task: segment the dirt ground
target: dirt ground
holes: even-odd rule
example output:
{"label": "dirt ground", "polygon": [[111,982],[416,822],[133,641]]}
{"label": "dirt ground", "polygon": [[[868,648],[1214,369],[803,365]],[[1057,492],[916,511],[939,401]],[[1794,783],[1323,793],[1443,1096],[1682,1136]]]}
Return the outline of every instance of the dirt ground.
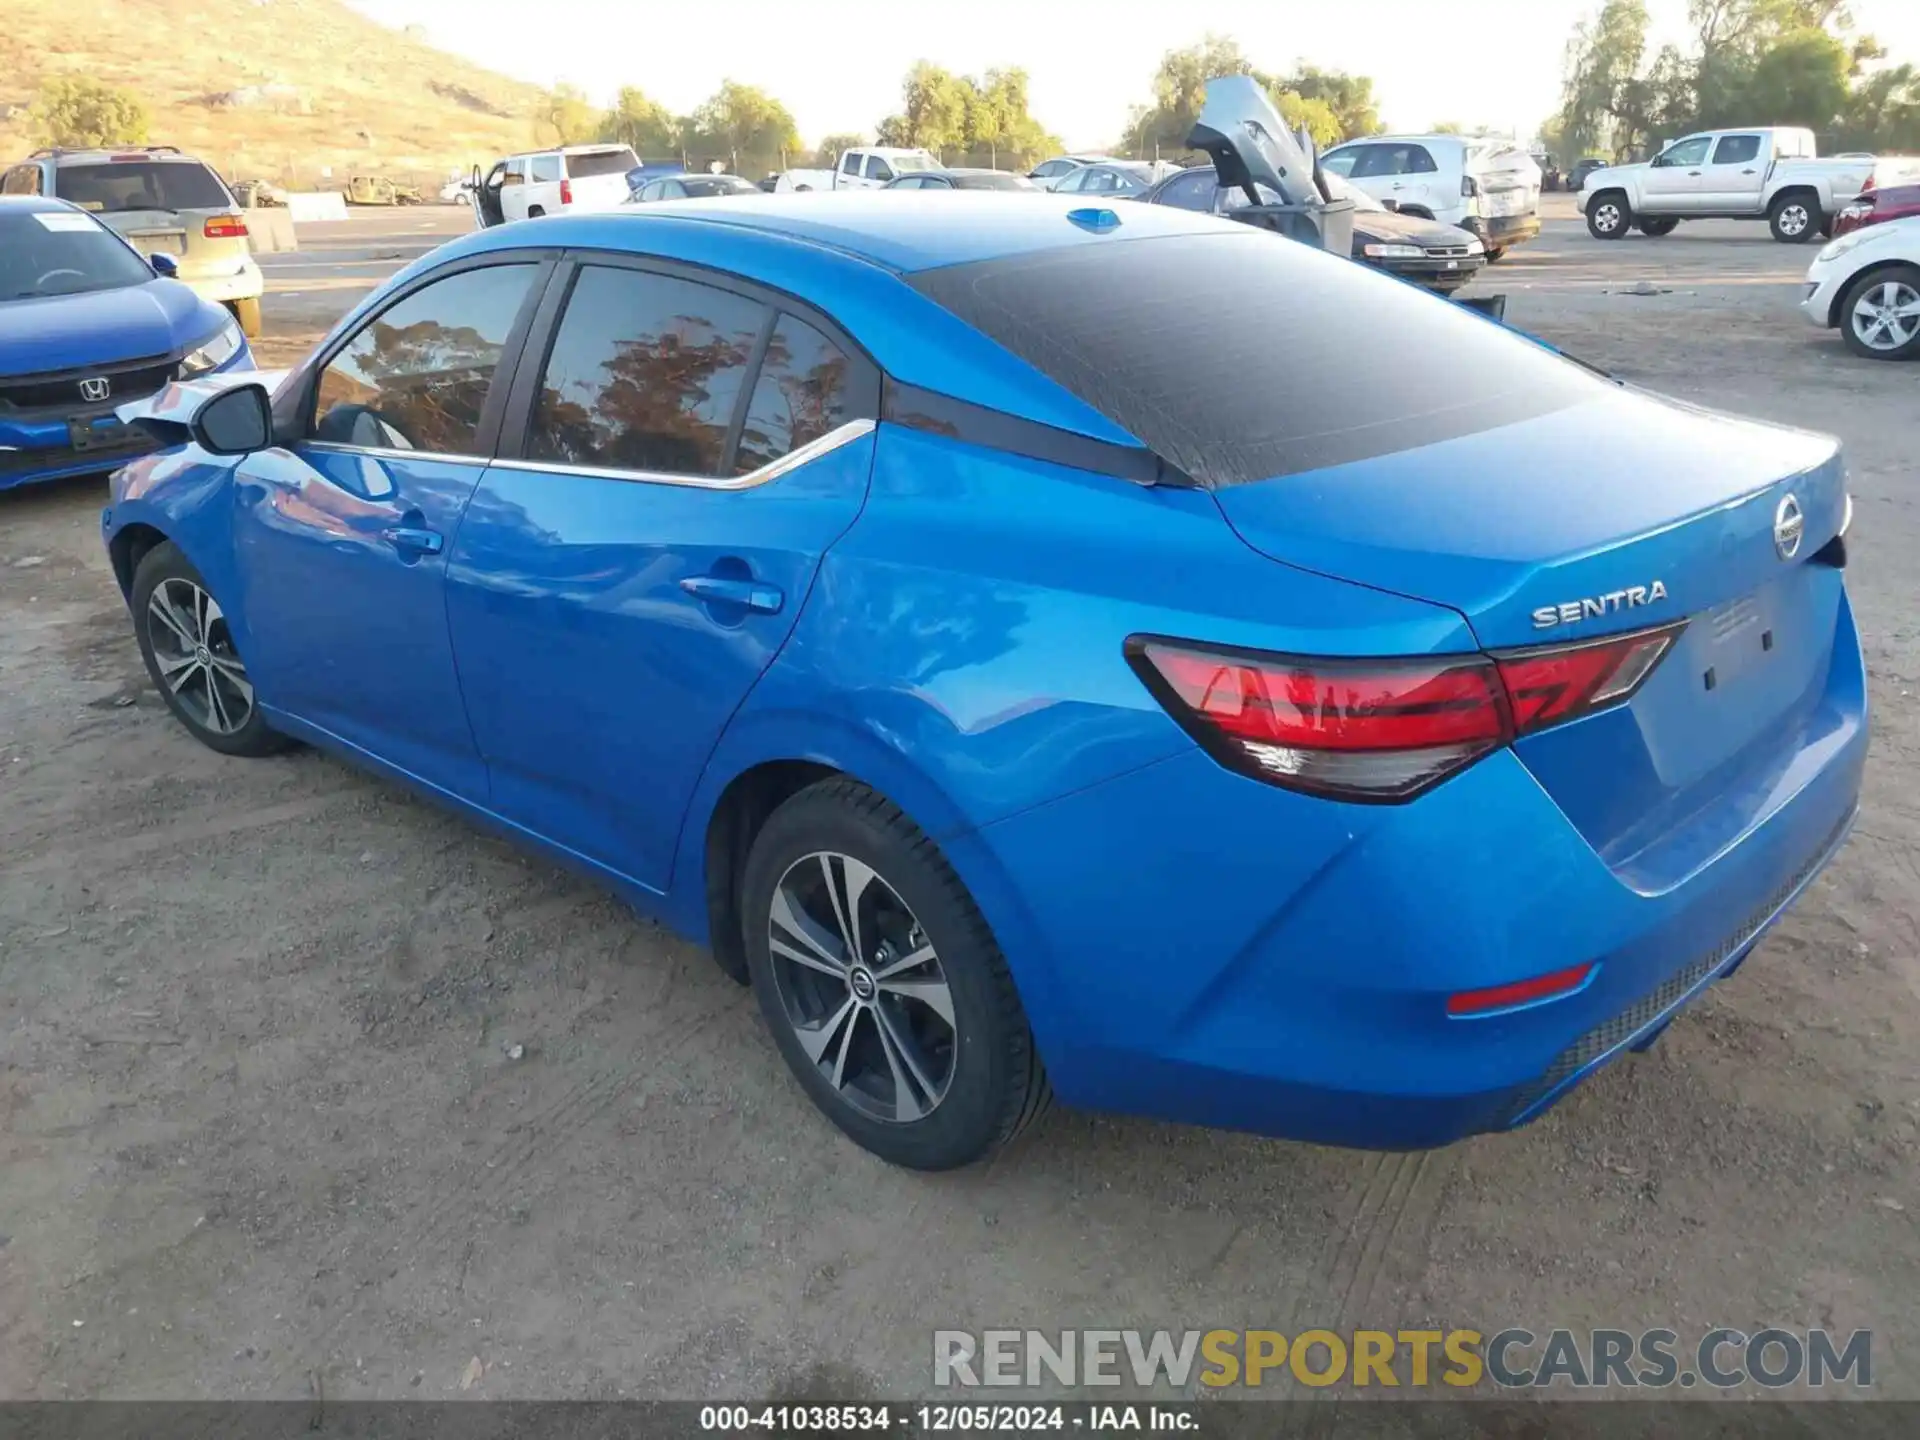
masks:
{"label": "dirt ground", "polygon": [[[1872,1327],[1877,1394],[1920,1398],[1920,725],[1920,506],[1914,491],[1920,368],[1857,361],[1793,309],[1810,250],[1775,246],[1758,226],[1694,224],[1661,241],[1591,242],[1560,200],[1547,232],[1478,286],[1509,292],[1511,320],[1635,380],[1686,398],[1838,433],[1849,444],[1857,509],[1852,592],[1866,638],[1877,727],[1862,819],[1847,851],[1740,973],[1680,1018],[1653,1053],[1615,1065],[1527,1130],[1417,1155],[1353,1153],[1064,1112],[990,1167],[937,1178],[886,1169],[831,1131],[787,1076],[750,1000],[696,951],[639,922],[600,892],[316,752],[248,764],[194,744],[150,694],[97,538],[98,481],[0,496],[0,1397],[738,1397],[825,1385],[841,1398],[927,1394],[933,1329],[999,1326],[1550,1327]],[[457,213],[397,212],[272,259],[267,360],[285,359],[386,270],[460,224]],[[1565,483],[1607,484],[1595,456],[1567,453]]]}

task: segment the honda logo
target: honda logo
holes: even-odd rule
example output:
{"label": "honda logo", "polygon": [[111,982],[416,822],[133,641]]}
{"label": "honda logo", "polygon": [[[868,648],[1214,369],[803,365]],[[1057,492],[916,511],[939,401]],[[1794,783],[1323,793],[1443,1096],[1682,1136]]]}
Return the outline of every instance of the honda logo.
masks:
{"label": "honda logo", "polygon": [[111,381],[106,377],[93,377],[79,381],[79,387],[82,398],[89,402],[98,402],[107,399],[111,392]]}

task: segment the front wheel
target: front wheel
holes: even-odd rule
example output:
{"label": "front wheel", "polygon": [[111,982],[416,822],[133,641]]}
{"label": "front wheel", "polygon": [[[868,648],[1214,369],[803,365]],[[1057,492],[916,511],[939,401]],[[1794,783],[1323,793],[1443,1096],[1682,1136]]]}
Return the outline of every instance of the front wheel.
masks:
{"label": "front wheel", "polygon": [[1485,252],[1486,259],[1489,264],[1498,263],[1503,259],[1508,252],[1506,247],[1487,248]]}
{"label": "front wheel", "polygon": [[1051,1092],[1009,970],[985,921],[936,845],[884,798],[851,780],[835,779],[812,785],[776,809],[752,844],[741,889],[742,936],[762,1014],[792,1072],[818,1108],[856,1143],[893,1164],[942,1171],[974,1162],[1008,1142],[1045,1112]]}
{"label": "front wheel", "polygon": [[258,708],[253,682],[235,645],[229,622],[201,576],[172,543],[161,543],[145,555],[136,570],[130,600],[138,645],[152,682],[175,717],[198,741],[226,755],[254,757],[275,753],[291,743],[268,727]]}
{"label": "front wheel", "polygon": [[1587,209],[1586,220],[1590,234],[1597,239],[1616,240],[1624,237],[1633,222],[1632,210],[1624,195],[1617,191],[1609,191],[1595,197]]}
{"label": "front wheel", "polygon": [[1862,276],[1848,290],[1840,303],[1840,324],[1846,343],[1853,352],[1868,358],[1888,360],[1920,358],[1920,266],[1897,265]]}
{"label": "front wheel", "polygon": [[228,307],[241,328],[244,335],[250,339],[257,338],[262,331],[261,301],[259,297],[247,297],[229,302]]}
{"label": "front wheel", "polygon": [[1657,238],[1670,234],[1676,229],[1679,222],[1677,218],[1643,218],[1635,222],[1635,227],[1643,234],[1650,237]]}
{"label": "front wheel", "polygon": [[1782,243],[1796,244],[1804,242],[1817,233],[1824,221],[1816,201],[1807,193],[1790,193],[1777,199],[1769,211],[1768,218],[1770,229],[1774,239]]}

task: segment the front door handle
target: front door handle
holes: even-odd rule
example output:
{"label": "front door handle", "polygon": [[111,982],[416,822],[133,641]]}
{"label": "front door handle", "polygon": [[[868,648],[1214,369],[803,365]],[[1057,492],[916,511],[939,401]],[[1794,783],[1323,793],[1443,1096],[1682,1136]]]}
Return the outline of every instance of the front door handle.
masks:
{"label": "front door handle", "polygon": [[436,555],[442,552],[445,538],[438,532],[422,528],[403,526],[389,529],[385,532],[385,537],[396,549],[420,555]]}
{"label": "front door handle", "polygon": [[1758,173],[1753,169],[1749,168],[1747,169],[1743,169],[1741,173],[1744,175],[1750,176]]}
{"label": "front door handle", "polygon": [[684,577],[679,583],[683,591],[707,603],[739,606],[752,611],[770,614],[779,612],[785,602],[783,592],[777,587],[757,581],[709,575]]}

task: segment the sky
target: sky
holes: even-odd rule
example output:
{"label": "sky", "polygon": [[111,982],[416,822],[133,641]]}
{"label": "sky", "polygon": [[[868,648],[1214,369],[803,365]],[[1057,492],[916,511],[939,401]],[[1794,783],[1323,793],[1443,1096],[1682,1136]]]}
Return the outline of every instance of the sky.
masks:
{"label": "sky", "polygon": [[[1160,55],[1212,32],[1234,37],[1260,69],[1283,72],[1300,62],[1373,76],[1384,122],[1396,130],[1423,130],[1440,121],[1490,127],[1528,138],[1557,105],[1564,48],[1577,22],[1598,10],[1598,0],[1211,0],[1195,5],[1124,0],[971,0],[939,5],[914,0],[540,0],[351,0],[359,9],[391,25],[420,24],[432,42],[495,70],[539,84],[572,83],[603,104],[620,85],[633,84],[677,114],[688,113],[727,79],[760,86],[788,105],[808,143],[832,133],[867,132],[896,109],[906,69],[923,57],[963,75],[1015,64],[1028,70],[1033,114],[1072,149],[1103,145],[1122,133],[1130,104],[1146,103]],[[1849,0],[1859,30],[1877,35],[1895,59],[1920,61],[1920,0]],[[1651,45],[1686,39],[1686,0],[1649,0]]]}

